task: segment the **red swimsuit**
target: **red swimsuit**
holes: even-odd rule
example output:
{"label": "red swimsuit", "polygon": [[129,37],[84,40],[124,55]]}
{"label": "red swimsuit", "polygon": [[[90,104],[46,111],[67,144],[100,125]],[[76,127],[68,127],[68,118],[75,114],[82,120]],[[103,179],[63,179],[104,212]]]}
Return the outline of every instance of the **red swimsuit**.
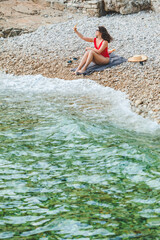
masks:
{"label": "red swimsuit", "polygon": [[[110,57],[108,51],[108,47],[107,47],[102,51],[104,52],[101,52],[100,56],[101,55],[108,58]],[[104,40],[102,40],[102,41],[99,46],[100,47],[97,47],[96,40],[96,38],[94,38],[94,47],[98,50],[99,50]]]}

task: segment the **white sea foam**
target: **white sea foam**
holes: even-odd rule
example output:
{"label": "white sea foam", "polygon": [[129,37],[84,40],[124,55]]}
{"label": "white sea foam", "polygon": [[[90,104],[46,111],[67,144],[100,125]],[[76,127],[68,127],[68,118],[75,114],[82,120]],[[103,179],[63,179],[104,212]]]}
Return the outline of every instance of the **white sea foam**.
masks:
{"label": "white sea foam", "polygon": [[75,112],[80,115],[91,119],[96,122],[104,122],[106,121],[119,127],[144,133],[151,133],[160,132],[160,127],[157,123],[150,120],[142,117],[133,112],[132,112],[129,101],[127,98],[126,94],[120,91],[116,91],[111,88],[102,86],[91,80],[85,79],[74,80],[70,81],[56,78],[52,79],[47,78],[40,75],[34,76],[17,76],[7,75],[3,73],[0,73],[0,86],[1,84],[0,94],[13,94],[15,98],[19,96],[26,98],[26,97],[30,100],[37,97],[45,98],[43,99],[49,98],[49,101],[54,103],[55,100],[64,106],[66,105],[69,113]]}

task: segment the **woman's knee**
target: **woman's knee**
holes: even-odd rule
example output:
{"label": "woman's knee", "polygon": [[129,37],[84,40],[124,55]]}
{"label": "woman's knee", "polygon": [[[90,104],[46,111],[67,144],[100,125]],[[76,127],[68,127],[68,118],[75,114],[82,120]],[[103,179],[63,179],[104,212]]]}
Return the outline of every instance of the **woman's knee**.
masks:
{"label": "woman's knee", "polygon": [[89,52],[90,51],[86,51],[84,55],[87,56],[88,56]]}
{"label": "woman's knee", "polygon": [[92,54],[96,53],[92,50],[90,50],[89,53],[90,55],[94,55]]}

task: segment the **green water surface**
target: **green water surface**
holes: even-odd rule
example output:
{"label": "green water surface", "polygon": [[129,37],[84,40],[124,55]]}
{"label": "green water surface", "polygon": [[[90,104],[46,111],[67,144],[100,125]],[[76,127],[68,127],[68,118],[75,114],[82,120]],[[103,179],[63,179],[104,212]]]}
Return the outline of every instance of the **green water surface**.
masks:
{"label": "green water surface", "polygon": [[[160,240],[160,164],[159,155],[160,151],[159,136],[131,131],[119,127],[106,120],[101,121],[101,116],[91,117],[84,113],[85,101],[73,112],[73,106],[77,97],[68,100],[63,96],[51,96],[34,94],[32,98],[22,93],[1,91],[0,100],[1,113],[0,128],[0,239],[25,240],[78,239],[82,240],[103,239],[109,239],[114,240],[127,239]],[[87,103],[87,109],[92,108],[94,103]]]}

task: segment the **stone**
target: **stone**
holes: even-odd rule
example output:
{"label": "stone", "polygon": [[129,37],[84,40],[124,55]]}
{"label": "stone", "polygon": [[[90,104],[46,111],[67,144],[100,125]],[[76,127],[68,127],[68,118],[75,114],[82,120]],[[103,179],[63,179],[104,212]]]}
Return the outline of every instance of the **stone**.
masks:
{"label": "stone", "polygon": [[[152,8],[152,5],[153,5],[155,9],[157,5],[159,0],[102,0],[78,0],[80,1],[72,0],[46,0],[50,5],[52,7],[56,9],[61,10],[67,9],[72,11],[74,10],[78,12],[82,12],[85,13],[84,9],[88,9],[87,13],[90,15],[95,16],[95,11],[94,13],[93,9],[96,9],[96,15],[101,16],[106,15],[107,12],[117,12],[123,14],[135,13],[140,11],[143,10],[147,10]],[[152,1],[154,4],[151,4]]]}
{"label": "stone", "polygon": [[3,38],[4,36],[3,32],[0,32],[0,38]]}
{"label": "stone", "polygon": [[20,13],[30,15],[36,15],[40,13],[35,9],[30,9],[29,7],[25,6],[24,6],[21,4],[17,5],[18,6],[11,8],[14,10]]}
{"label": "stone", "polygon": [[105,6],[105,11],[108,12],[112,11],[114,12],[118,12],[122,14],[127,14],[139,12],[139,11],[144,10],[151,9],[151,4],[150,0],[128,0],[104,0]]}
{"label": "stone", "polygon": [[140,109],[136,109],[136,113],[138,114],[141,114],[142,112],[142,110]]}
{"label": "stone", "polygon": [[135,103],[136,108],[137,107],[143,103],[143,101],[139,99],[140,100],[136,100]]}
{"label": "stone", "polygon": [[23,29],[13,28],[9,28],[4,30],[3,31],[2,33],[4,38],[17,36],[21,34],[22,30]]}
{"label": "stone", "polygon": [[62,1],[62,4],[61,2],[53,1],[55,2],[51,1],[47,1],[52,3],[51,4],[50,7],[51,5],[51,7],[56,9],[62,11],[64,10],[66,6],[65,5]]}
{"label": "stone", "polygon": [[158,0],[151,0],[151,4],[152,8],[155,12],[160,12],[160,1]]}

